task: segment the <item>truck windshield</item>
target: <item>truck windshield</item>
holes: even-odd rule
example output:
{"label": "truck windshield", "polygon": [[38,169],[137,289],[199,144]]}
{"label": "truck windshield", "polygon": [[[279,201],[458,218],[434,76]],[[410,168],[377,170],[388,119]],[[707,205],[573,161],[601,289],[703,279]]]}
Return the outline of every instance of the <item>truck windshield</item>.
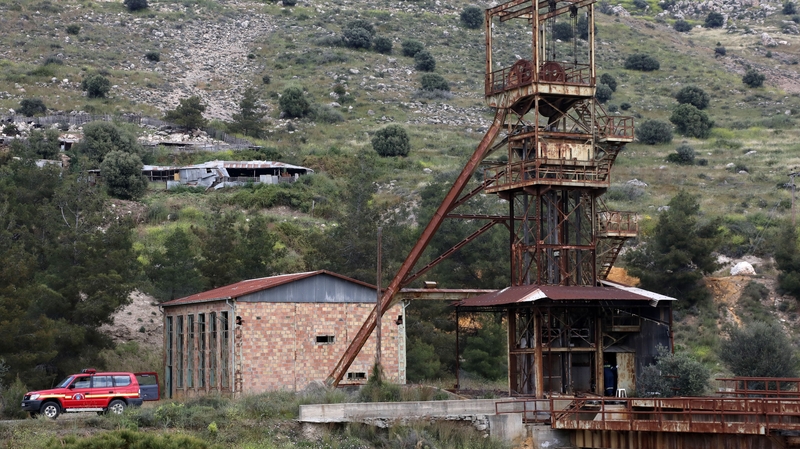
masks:
{"label": "truck windshield", "polygon": [[68,386],[75,376],[69,376],[69,377],[61,381],[56,387],[57,388],[64,388]]}

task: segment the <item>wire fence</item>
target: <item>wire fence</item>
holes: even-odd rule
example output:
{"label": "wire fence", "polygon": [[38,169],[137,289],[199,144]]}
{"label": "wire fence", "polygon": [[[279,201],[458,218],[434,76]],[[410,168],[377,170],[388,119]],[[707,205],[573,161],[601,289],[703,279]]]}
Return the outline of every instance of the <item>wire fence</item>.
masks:
{"label": "wire fence", "polygon": [[[25,117],[18,115],[6,115],[0,116],[0,122],[7,123],[22,122],[42,127],[49,127],[56,125],[75,127],[94,121],[124,122],[144,126],[159,128],[166,126],[180,129],[178,125],[155,118],[137,114],[103,115],[96,115],[85,113],[73,113],[71,114],[59,114],[36,117]],[[253,143],[246,139],[236,137],[216,128],[206,127],[201,129],[211,138],[225,143],[225,145],[211,142],[202,144],[186,144],[184,149],[190,148],[196,150],[219,151],[233,149],[243,149],[255,147]]]}

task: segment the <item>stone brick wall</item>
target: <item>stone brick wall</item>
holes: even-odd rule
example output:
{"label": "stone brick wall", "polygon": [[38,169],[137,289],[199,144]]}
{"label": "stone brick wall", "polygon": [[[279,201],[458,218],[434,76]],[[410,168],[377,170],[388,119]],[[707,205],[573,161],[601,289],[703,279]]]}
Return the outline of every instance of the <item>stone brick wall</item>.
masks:
{"label": "stone brick wall", "polygon": [[[243,317],[242,336],[242,362],[243,392],[248,393],[282,389],[294,391],[302,390],[311,382],[325,380],[374,306],[370,304],[344,303],[237,303],[237,315]],[[400,305],[391,308],[382,318],[382,363],[388,381],[405,383],[404,327],[395,323],[397,316],[403,313]],[[373,333],[347,373],[362,373],[369,376],[375,355],[375,337]],[[349,383],[346,376],[342,383]]]}
{"label": "stone brick wall", "polygon": [[[325,380],[373,308],[373,304],[353,303],[292,303],[236,302],[234,312],[223,300],[165,308],[165,349],[167,345],[167,320],[170,316],[175,328],[178,315],[183,317],[184,349],[178,350],[177,329],[173,329],[172,347],[173,355],[172,382],[164,382],[171,386],[172,394],[167,393],[167,397],[182,397],[215,391],[226,393],[239,392],[250,394],[273,390],[300,391],[312,382]],[[382,318],[382,363],[387,380],[405,384],[405,323],[398,325],[396,319],[403,314],[402,305],[394,305]],[[219,371],[223,355],[222,328],[219,319],[219,335],[216,345],[211,344],[209,319],[211,311],[221,318],[223,312],[228,312],[230,325],[228,356],[228,386],[221,385],[223,377]],[[376,342],[374,332],[348,371],[369,376],[374,362]],[[206,318],[206,342],[204,378],[200,383],[200,336],[197,328],[198,316],[201,312]],[[188,382],[188,315],[194,315],[195,331],[193,357],[192,383]],[[180,354],[183,364],[183,381],[177,386],[177,359]],[[216,353],[217,371],[212,379],[210,363],[212,353]],[[347,374],[341,383],[363,383],[367,379],[348,379]],[[235,325],[237,316],[242,318],[242,326]]]}

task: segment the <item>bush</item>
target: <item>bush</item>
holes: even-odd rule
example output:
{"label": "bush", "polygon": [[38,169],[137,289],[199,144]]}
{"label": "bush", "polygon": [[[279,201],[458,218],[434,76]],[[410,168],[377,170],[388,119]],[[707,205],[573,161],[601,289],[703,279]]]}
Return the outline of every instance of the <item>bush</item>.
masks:
{"label": "bush", "polygon": [[667,347],[659,346],[655,364],[646,366],[637,382],[636,390],[638,395],[643,397],[652,396],[668,397],[677,396],[703,396],[708,388],[710,375],[706,367],[686,353],[682,352],[671,353]]}
{"label": "bush", "polygon": [[725,56],[726,54],[726,48],[723,46],[717,46],[714,51],[715,55],[715,57],[721,56]]}
{"label": "bush", "polygon": [[279,101],[280,106],[285,115],[291,118],[297,118],[306,116],[311,110],[311,104],[306,98],[301,88],[297,87],[290,87],[284,90]]}
{"label": "bush", "polygon": [[797,373],[795,349],[787,336],[779,325],[761,322],[753,322],[743,328],[737,327],[732,328],[729,332],[728,338],[722,340],[719,354],[722,360],[731,370],[735,376],[748,377],[795,377]]}
{"label": "bush", "polygon": [[632,54],[626,58],[624,66],[628,70],[651,71],[657,70],[660,68],[660,64],[657,60],[650,56],[645,54]]}
{"label": "bush", "polygon": [[636,131],[636,136],[640,142],[651,145],[671,142],[673,137],[671,125],[665,122],[654,120],[648,120],[641,124]]}
{"label": "bush", "polygon": [[110,81],[105,77],[99,74],[94,74],[86,77],[82,80],[81,85],[82,90],[86,91],[89,98],[104,98],[109,91],[110,91],[111,85]]}
{"label": "bush", "polygon": [[751,68],[752,69],[748,69],[741,81],[746,85],[751,88],[756,88],[762,86],[765,80],[765,76],[756,70]]}
{"label": "bush", "polygon": [[173,110],[167,111],[165,115],[165,120],[169,121],[188,129],[197,129],[206,126],[206,121],[202,115],[206,108],[199,96],[192,96],[188,98],[179,100],[179,105]]}
{"label": "bush", "polygon": [[61,438],[52,438],[45,449],[84,449],[107,448],[170,448],[197,449],[207,449],[211,447],[210,443],[193,436],[181,434],[160,434],[156,432],[151,432],[123,429],[99,433],[92,436],[80,438],[72,435]]}
{"label": "bush", "polygon": [[32,98],[30,99],[25,99],[21,100],[19,109],[17,112],[27,117],[31,117],[37,114],[43,114],[47,112],[47,108],[42,99],[36,98]]}
{"label": "bush", "polygon": [[634,6],[639,9],[645,9],[649,6],[646,0],[634,0],[633,3]]}
{"label": "bush", "polygon": [[399,125],[390,125],[378,131],[377,131],[371,141],[374,150],[382,157],[399,156],[407,156],[410,150],[410,143],[409,138],[404,128]]}
{"label": "bush", "polygon": [[674,124],[678,132],[683,135],[691,137],[704,138],[708,137],[710,131],[714,124],[706,113],[689,104],[680,104],[673,112],[670,118],[670,122]]}
{"label": "bush", "polygon": [[282,0],[282,5],[287,7],[291,7],[296,5],[297,1],[298,0]]}
{"label": "bush", "polygon": [[67,34],[74,35],[75,35],[79,34],[81,27],[81,26],[76,24],[72,24],[67,26],[66,30]]}
{"label": "bush", "polygon": [[619,108],[616,104],[608,104],[607,107],[607,111],[613,113],[614,113],[618,112]]}
{"label": "bush", "polygon": [[147,180],[142,174],[143,163],[138,155],[121,151],[112,151],[107,154],[100,166],[100,172],[105,182],[109,194],[114,197],[129,200],[134,200],[138,199],[145,193],[147,186]]}
{"label": "bush", "polygon": [[433,73],[427,73],[423,74],[420,80],[422,88],[422,90],[431,91],[449,91],[450,89],[448,82],[440,75]]}
{"label": "bush", "polygon": [[612,92],[616,92],[617,84],[617,82],[613,76],[607,73],[605,73],[601,75],[600,79],[600,83],[607,85],[612,91]]}
{"label": "bush", "polygon": [[792,15],[796,14],[797,10],[796,5],[793,1],[788,1],[783,4],[782,11],[782,13],[786,15]]}
{"label": "bush", "polygon": [[415,57],[415,55],[424,49],[424,45],[420,42],[415,40],[406,40],[401,43],[402,49],[402,55],[409,57]]}
{"label": "bush", "polygon": [[553,38],[561,41],[568,42],[572,40],[573,36],[573,31],[571,23],[562,21],[563,22],[557,22],[553,27]]}
{"label": "bush", "polygon": [[460,15],[460,20],[463,26],[469,29],[477,29],[481,27],[484,23],[484,11],[477,6],[466,6],[462,11]]}
{"label": "bush", "polygon": [[669,154],[666,161],[682,165],[694,165],[695,159],[695,151],[690,145],[683,144],[676,149],[676,153]]}
{"label": "bush", "polygon": [[725,21],[724,17],[721,13],[717,12],[712,12],[708,14],[705,20],[705,26],[708,28],[719,28],[723,26]]}
{"label": "bush", "polygon": [[271,79],[269,75],[267,74],[266,74],[262,76],[262,83],[265,84],[269,84],[271,83]]}
{"label": "bush", "polygon": [[147,0],[123,0],[123,3],[129,11],[135,11],[142,10],[148,8],[148,4]]}
{"label": "bush", "polygon": [[375,35],[375,30],[373,25],[365,20],[359,19],[348,22],[342,31],[342,40],[345,46],[356,49],[362,48],[369,49],[372,45],[372,41]]}
{"label": "bush", "polygon": [[423,49],[415,54],[414,58],[415,62],[415,66],[417,70],[428,72],[433,72],[436,66],[436,62],[434,58],[428,51]]}
{"label": "bush", "polygon": [[681,104],[690,104],[701,110],[709,106],[710,98],[708,94],[700,88],[695,86],[685,86],[675,96],[676,100]]}
{"label": "bush", "polygon": [[674,23],[674,29],[679,32],[689,32],[692,28],[691,24],[690,23],[684,20],[680,19]]}
{"label": "bush", "polygon": [[611,98],[613,91],[608,85],[600,83],[602,84],[597,85],[596,90],[595,97],[600,103],[604,103]]}
{"label": "bush", "polygon": [[630,109],[632,107],[630,103],[624,102],[620,104],[620,108],[622,111],[626,111]]}
{"label": "bush", "polygon": [[375,38],[373,44],[374,48],[378,53],[387,54],[391,54],[393,46],[391,39],[382,36]]}
{"label": "bush", "polygon": [[0,406],[4,406],[0,411],[2,411],[2,416],[11,419],[22,419],[27,417],[27,412],[22,411],[19,406],[26,392],[30,391],[26,385],[21,381],[19,377],[17,377],[9,386],[4,389],[0,389]]}
{"label": "bush", "polygon": [[145,54],[145,59],[151,62],[159,62],[160,60],[160,52],[151,51],[146,53]]}

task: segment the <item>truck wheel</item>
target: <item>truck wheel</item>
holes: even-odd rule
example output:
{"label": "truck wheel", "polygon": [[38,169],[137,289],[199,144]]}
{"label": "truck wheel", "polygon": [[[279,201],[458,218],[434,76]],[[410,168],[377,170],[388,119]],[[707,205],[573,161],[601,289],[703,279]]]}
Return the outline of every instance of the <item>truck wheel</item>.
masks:
{"label": "truck wheel", "polygon": [[108,412],[118,415],[123,413],[126,406],[125,402],[122,401],[122,400],[116,399],[112,401],[111,402],[108,407]]}
{"label": "truck wheel", "polygon": [[40,410],[40,413],[48,418],[52,419],[56,419],[59,415],[61,413],[61,409],[59,405],[55,402],[47,402],[43,404]]}

